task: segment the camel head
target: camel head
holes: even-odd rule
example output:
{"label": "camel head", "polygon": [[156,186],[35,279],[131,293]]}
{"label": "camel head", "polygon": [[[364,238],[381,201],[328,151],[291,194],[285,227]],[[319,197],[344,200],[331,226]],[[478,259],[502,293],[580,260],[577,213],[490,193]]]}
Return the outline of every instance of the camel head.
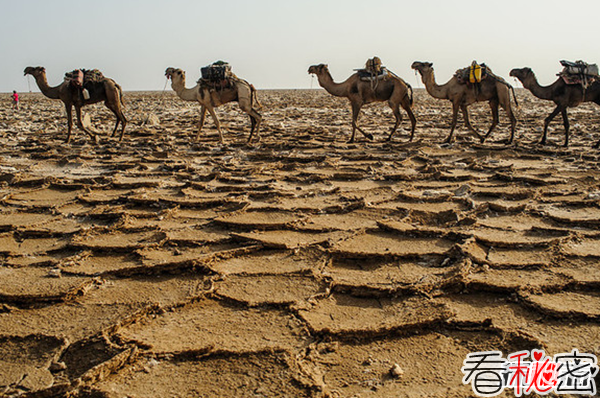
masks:
{"label": "camel head", "polygon": [[24,72],[24,76],[29,75],[27,74],[34,76],[34,77],[42,74],[45,73],[45,68],[40,66],[36,67],[33,67],[29,66],[25,68]]}
{"label": "camel head", "polygon": [[319,75],[323,73],[328,72],[328,65],[326,64],[320,64],[318,65],[313,65],[309,67],[308,72],[310,74],[315,74]]}
{"label": "camel head", "polygon": [[528,67],[523,67],[525,68],[516,68],[511,70],[509,74],[511,77],[515,77],[521,81],[522,81],[526,80],[529,76],[533,75],[533,73],[532,69]]}
{"label": "camel head", "polygon": [[429,62],[424,62],[416,61],[412,63],[411,68],[417,71],[423,75],[423,74],[432,70],[433,70],[433,64]]}
{"label": "camel head", "polygon": [[183,70],[176,68],[170,67],[168,68],[167,68],[165,72],[165,77],[166,75],[167,79],[172,79],[185,80],[185,73]]}

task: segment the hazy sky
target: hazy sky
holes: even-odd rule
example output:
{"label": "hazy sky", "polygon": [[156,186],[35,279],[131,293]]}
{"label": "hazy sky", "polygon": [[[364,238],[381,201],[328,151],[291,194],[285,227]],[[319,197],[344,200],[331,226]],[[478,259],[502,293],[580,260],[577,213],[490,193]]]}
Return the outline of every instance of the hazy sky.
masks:
{"label": "hazy sky", "polygon": [[[186,69],[189,87],[199,76],[199,67],[220,59],[229,61],[237,75],[250,81],[259,89],[318,87],[306,72],[311,64],[328,63],[335,81],[342,81],[370,57],[378,55],[387,67],[406,79],[414,87],[423,87],[409,66],[415,60],[434,62],[438,82],[444,82],[460,67],[466,66],[474,59],[486,63],[498,74],[514,82],[507,74],[514,67],[531,66],[542,84],[552,83],[560,69],[559,59],[581,59],[600,64],[600,41],[598,35],[600,0],[579,0],[575,2],[548,0],[465,1],[457,0],[370,1],[344,0],[198,0],[105,0],[101,1],[39,0],[0,0],[0,92],[28,90],[28,80],[22,75],[25,66],[46,66],[50,86],[59,85],[65,72],[77,68],[97,68],[120,83],[125,90],[162,90],[165,83],[164,70],[170,66]],[[38,91],[31,78],[31,90]]]}

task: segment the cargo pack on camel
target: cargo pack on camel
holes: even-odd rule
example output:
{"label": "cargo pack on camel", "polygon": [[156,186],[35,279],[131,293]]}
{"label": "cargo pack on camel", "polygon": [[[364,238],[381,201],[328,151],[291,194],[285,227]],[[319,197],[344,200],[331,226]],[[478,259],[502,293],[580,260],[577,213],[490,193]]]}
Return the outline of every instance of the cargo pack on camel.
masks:
{"label": "cargo pack on camel", "polygon": [[560,61],[563,69],[560,73],[556,74],[561,77],[566,84],[571,85],[581,85],[585,89],[596,80],[600,80],[599,71],[597,64],[589,64],[580,60],[574,62],[564,60]]}
{"label": "cargo pack on camel", "polygon": [[222,61],[218,61],[210,65],[201,68],[201,78],[197,83],[214,88],[220,88],[220,89],[232,87],[232,80],[236,78],[232,71],[229,63]]}
{"label": "cargo pack on camel", "polygon": [[85,100],[90,99],[90,90],[93,90],[93,84],[104,82],[105,78],[99,70],[95,69],[90,70],[82,69],[76,69],[72,71],[65,73],[65,81],[69,82],[72,86],[78,88],[81,92],[81,94]]}
{"label": "cargo pack on camel", "polygon": [[389,75],[388,71],[386,67],[382,65],[381,59],[378,57],[374,57],[367,60],[365,67],[360,69],[354,69],[356,70],[361,81],[375,81],[382,80],[386,79]]}

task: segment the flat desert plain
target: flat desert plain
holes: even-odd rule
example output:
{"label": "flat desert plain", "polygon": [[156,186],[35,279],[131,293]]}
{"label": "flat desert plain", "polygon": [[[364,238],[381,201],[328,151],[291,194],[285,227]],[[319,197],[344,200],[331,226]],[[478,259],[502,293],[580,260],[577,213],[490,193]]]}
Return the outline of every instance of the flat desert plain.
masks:
{"label": "flat desert plain", "polygon": [[[506,354],[540,348],[550,355],[578,350],[583,353],[600,354],[600,174],[600,152],[590,147],[600,139],[600,109],[593,104],[571,109],[572,146],[563,149],[564,131],[559,117],[551,124],[548,146],[537,145],[545,118],[554,107],[520,89],[516,144],[506,146],[510,123],[502,110],[498,130],[483,145],[461,125],[453,145],[441,145],[450,128],[450,105],[416,89],[414,109],[418,124],[414,142],[407,143],[409,122],[406,116],[392,142],[385,142],[394,118],[384,103],[365,106],[359,123],[376,138],[370,142],[357,132],[357,142],[350,144],[350,104],[321,90],[259,90],[263,117],[262,142],[248,146],[249,120],[234,104],[217,109],[226,134],[222,145],[210,117],[197,140],[198,104],[182,101],[172,92],[125,93],[127,129],[123,142],[110,138],[115,117],[101,104],[85,108],[101,139],[98,146],[79,130],[70,144],[65,144],[66,120],[62,103],[36,94],[22,94],[22,110],[11,111],[8,93],[1,97],[0,121],[0,396],[46,397],[473,397],[472,386],[463,384],[461,368],[468,353],[495,350]],[[492,116],[486,103],[471,107],[471,120],[479,130],[486,131]]]}

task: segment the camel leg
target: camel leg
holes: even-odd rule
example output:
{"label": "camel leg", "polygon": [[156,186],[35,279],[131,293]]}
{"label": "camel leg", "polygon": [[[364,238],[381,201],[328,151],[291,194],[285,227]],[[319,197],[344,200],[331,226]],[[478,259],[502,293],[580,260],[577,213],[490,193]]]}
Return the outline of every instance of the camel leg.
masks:
{"label": "camel leg", "polygon": [[119,112],[121,120],[121,127],[122,125],[119,141],[122,141],[124,134],[125,129],[127,122],[127,120],[124,115],[122,111],[119,108]]}
{"label": "camel leg", "polygon": [[492,123],[488,131],[484,137],[480,137],[482,143],[489,137],[497,125],[499,121],[499,104],[497,101],[493,100],[488,102],[491,109],[492,115]]}
{"label": "camel leg", "polygon": [[402,118],[402,116],[399,110],[399,104],[395,104],[388,100],[388,104],[392,111],[394,115],[395,119],[395,123],[392,129],[388,138],[387,137],[387,141],[391,141],[393,135],[397,129],[401,122]]}
{"label": "camel leg", "polygon": [[120,110],[120,106],[107,103],[104,104],[112,111],[116,118],[116,121],[115,126],[111,135],[111,137],[115,136],[116,132],[120,123],[122,127],[119,141],[122,141],[124,134],[125,128],[127,121],[121,109]]}
{"label": "camel leg", "polygon": [[[211,107],[206,107],[206,108],[210,114],[215,124],[218,131],[219,137],[219,141],[222,145],[224,142],[223,136],[221,128],[220,123],[216,114],[213,108]],[[197,138],[198,140],[199,136],[200,131],[198,131],[198,135]]]}
{"label": "camel leg", "polygon": [[[199,111],[200,113],[200,118],[198,130],[198,135],[199,135],[202,129],[205,122],[206,111],[206,107],[203,105],[202,105]],[[198,136],[197,137],[198,139]]]}
{"label": "camel leg", "polygon": [[77,106],[75,106],[76,115],[77,119],[77,125],[78,127],[92,138],[97,145],[98,143],[98,137],[94,134],[88,130],[87,130],[83,124],[81,114],[81,107]]}
{"label": "camel leg", "polygon": [[465,105],[461,105],[461,111],[463,115],[465,126],[483,143],[484,139],[475,129],[475,128],[471,125],[467,106]]}
{"label": "camel leg", "polygon": [[72,111],[72,106],[65,104],[66,111],[67,115],[67,129],[68,135],[67,133],[66,143],[69,143],[71,138],[72,128],[73,124]]}
{"label": "camel leg", "polygon": [[569,143],[569,129],[570,127],[567,114],[567,109],[565,108],[561,113],[565,130],[565,141],[563,146],[566,147],[568,147]]}
{"label": "camel leg", "polygon": [[360,131],[364,136],[370,140],[373,140],[373,135],[362,130],[358,125],[358,118],[361,107],[361,105],[356,103],[352,105],[352,134],[351,139],[347,142],[349,143],[353,143],[355,138],[355,134],[356,130]]}
{"label": "camel leg", "polygon": [[546,144],[548,127],[550,123],[561,111],[561,107],[562,106],[558,105],[555,109],[545,120],[543,134],[541,139],[540,144],[544,145]]}
{"label": "camel leg", "polygon": [[115,125],[114,127],[110,137],[114,137],[114,136],[116,132],[120,122],[119,118],[115,113],[116,119]]}
{"label": "camel leg", "polygon": [[119,85],[113,87],[110,83],[105,83],[105,87],[106,99],[104,103],[107,108],[112,111],[116,118],[116,123],[112,133],[111,137],[115,136],[120,123],[122,126],[121,133],[119,141],[121,141],[123,137],[126,123],[127,123],[126,119],[121,109],[121,94]]}
{"label": "camel leg", "polygon": [[401,104],[404,110],[406,111],[411,122],[411,128],[409,142],[413,140],[417,122],[416,118],[412,110],[410,103],[411,102],[407,98],[407,100],[402,102]]}
{"label": "camel leg", "polygon": [[504,110],[506,112],[509,119],[511,123],[511,134],[507,144],[512,144],[514,140],[515,133],[517,121],[516,117],[512,109],[509,93],[507,91],[507,96],[500,99],[500,105]]}
{"label": "camel leg", "polygon": [[450,133],[444,143],[451,143],[453,138],[453,134],[456,127],[457,121],[458,116],[459,106],[458,102],[454,102],[452,103],[453,107],[453,113],[451,125],[451,129]]}
{"label": "camel leg", "polygon": [[510,120],[511,124],[511,133],[510,137],[508,141],[508,144],[512,144],[514,140],[517,121],[517,120],[515,116],[509,103],[508,105],[504,106],[503,107],[507,114]]}
{"label": "camel leg", "polygon": [[256,133],[258,143],[261,139],[259,130],[262,119],[262,115],[252,108],[252,103],[253,101],[251,97],[249,101],[243,100],[239,102],[240,109],[246,113],[247,113],[250,118],[251,122],[251,130],[250,135],[248,139],[248,145],[252,142],[253,135]]}
{"label": "camel leg", "polygon": [[248,144],[252,142],[253,135],[256,134],[257,142],[260,142],[261,138],[259,128],[260,130],[260,125],[262,120],[262,116],[256,110],[252,109],[248,112],[248,113],[251,120],[251,130],[250,135],[248,140]]}

